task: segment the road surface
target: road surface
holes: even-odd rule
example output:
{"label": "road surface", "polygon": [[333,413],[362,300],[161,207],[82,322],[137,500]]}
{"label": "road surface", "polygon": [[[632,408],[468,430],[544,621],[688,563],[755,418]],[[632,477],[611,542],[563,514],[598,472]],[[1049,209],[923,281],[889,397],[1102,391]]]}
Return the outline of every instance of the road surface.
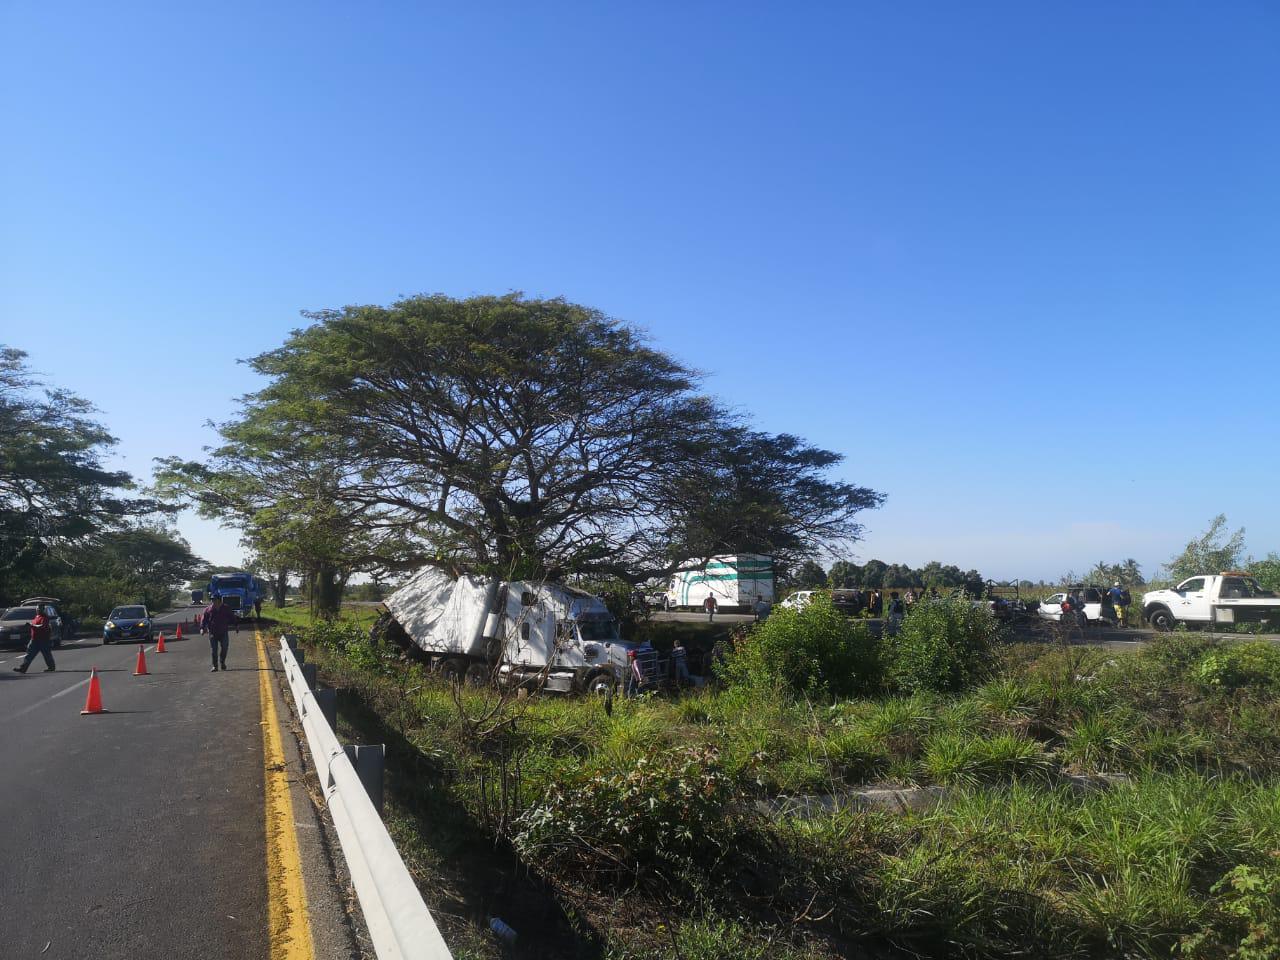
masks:
{"label": "road surface", "polygon": [[[282,946],[279,916],[291,882],[309,872],[299,889],[312,894],[326,925],[335,923],[333,879],[300,788],[288,789],[289,766],[296,781],[296,743],[288,756],[268,757],[263,716],[284,710],[281,695],[249,629],[232,635],[227,672],[211,673],[208,639],[197,635],[175,641],[170,632],[194,607],[156,619],[167,633],[165,654],[145,646],[148,676],[133,676],[139,643],[102,646],[100,638],[83,638],[54,651],[58,671],[46,674],[38,657],[26,676],[12,673],[23,652],[0,648],[0,719],[8,735],[0,743],[0,818],[0,897],[5,919],[0,957],[13,958],[123,960],[306,957],[307,941],[341,945],[343,935],[328,928],[312,935],[305,902],[290,929],[295,943]],[[269,872],[266,808],[270,785],[283,783],[287,807],[296,814],[277,834],[294,839],[292,861]],[[82,717],[91,669],[97,667],[106,714]]]}

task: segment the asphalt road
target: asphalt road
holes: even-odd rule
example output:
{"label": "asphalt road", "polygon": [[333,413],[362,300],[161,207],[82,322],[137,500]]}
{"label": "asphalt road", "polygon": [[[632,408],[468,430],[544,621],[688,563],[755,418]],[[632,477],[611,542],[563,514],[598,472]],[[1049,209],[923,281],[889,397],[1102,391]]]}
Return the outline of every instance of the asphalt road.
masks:
{"label": "asphalt road", "polygon": [[[263,752],[258,667],[251,629],[232,636],[227,672],[211,673],[208,638],[169,639],[168,632],[191,608],[156,619],[166,627],[166,654],[145,647],[150,676],[133,677],[139,643],[103,646],[98,638],[79,640],[54,652],[58,672],[46,673],[39,657],[25,676],[11,672],[22,652],[0,649],[0,717],[7,734],[0,743],[0,898],[5,920],[0,953],[4,958],[130,958],[268,958]],[[82,716],[91,666],[98,668],[106,715]]]}

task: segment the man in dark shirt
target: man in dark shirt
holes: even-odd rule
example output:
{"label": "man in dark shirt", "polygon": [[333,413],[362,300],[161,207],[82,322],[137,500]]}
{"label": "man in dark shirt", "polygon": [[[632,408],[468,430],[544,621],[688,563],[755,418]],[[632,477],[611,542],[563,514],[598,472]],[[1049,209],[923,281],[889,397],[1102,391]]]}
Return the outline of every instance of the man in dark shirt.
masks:
{"label": "man in dark shirt", "polygon": [[200,621],[202,633],[206,631],[210,634],[211,653],[213,664],[210,672],[216,672],[220,666],[223,671],[227,670],[226,661],[229,643],[229,628],[238,622],[235,612],[224,604],[221,596],[216,594],[212,598],[211,604],[203,610]]}

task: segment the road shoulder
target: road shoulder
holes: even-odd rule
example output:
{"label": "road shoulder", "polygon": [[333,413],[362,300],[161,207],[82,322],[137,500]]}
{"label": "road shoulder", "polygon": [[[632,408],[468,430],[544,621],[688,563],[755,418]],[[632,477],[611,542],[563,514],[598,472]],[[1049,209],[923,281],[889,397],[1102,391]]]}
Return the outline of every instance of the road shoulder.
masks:
{"label": "road shoulder", "polygon": [[311,936],[316,958],[362,960],[374,956],[336,834],[324,803],[324,793],[309,755],[300,742],[302,731],[291,697],[284,688],[284,676],[278,650],[267,633],[259,633],[258,638],[268,663],[278,728],[283,752],[307,902]]}

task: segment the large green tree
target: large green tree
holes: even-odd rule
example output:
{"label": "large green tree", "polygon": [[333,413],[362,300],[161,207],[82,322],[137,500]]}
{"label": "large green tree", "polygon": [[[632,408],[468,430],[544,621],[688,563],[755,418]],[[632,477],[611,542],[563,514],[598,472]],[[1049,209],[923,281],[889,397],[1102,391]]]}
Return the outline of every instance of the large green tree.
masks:
{"label": "large green tree", "polygon": [[[861,532],[855,514],[880,503],[882,495],[826,476],[841,458],[788,435],[765,435],[699,392],[696,373],[647,343],[636,331],[589,308],[557,300],[536,300],[515,295],[457,300],[442,296],[412,297],[386,307],[368,306],[306,314],[312,325],[294,332],[283,346],[250,361],[270,383],[246,400],[241,420],[223,429],[230,439],[243,427],[266,428],[323,454],[333,482],[326,494],[348,523],[375,539],[388,534],[403,559],[514,576],[573,574],[642,580],[668,573],[683,560],[720,553],[763,552],[787,561],[854,541]],[[261,443],[241,444],[233,465],[251,471]]]}
{"label": "large green tree", "polygon": [[107,469],[103,461],[116,441],[95,418],[91,404],[63,389],[49,386],[29,368],[24,351],[0,345],[0,603],[15,593],[33,592],[52,578],[74,569],[78,561],[95,548],[102,534],[121,530],[160,507],[155,501],[129,496],[134,484],[128,473]]}

